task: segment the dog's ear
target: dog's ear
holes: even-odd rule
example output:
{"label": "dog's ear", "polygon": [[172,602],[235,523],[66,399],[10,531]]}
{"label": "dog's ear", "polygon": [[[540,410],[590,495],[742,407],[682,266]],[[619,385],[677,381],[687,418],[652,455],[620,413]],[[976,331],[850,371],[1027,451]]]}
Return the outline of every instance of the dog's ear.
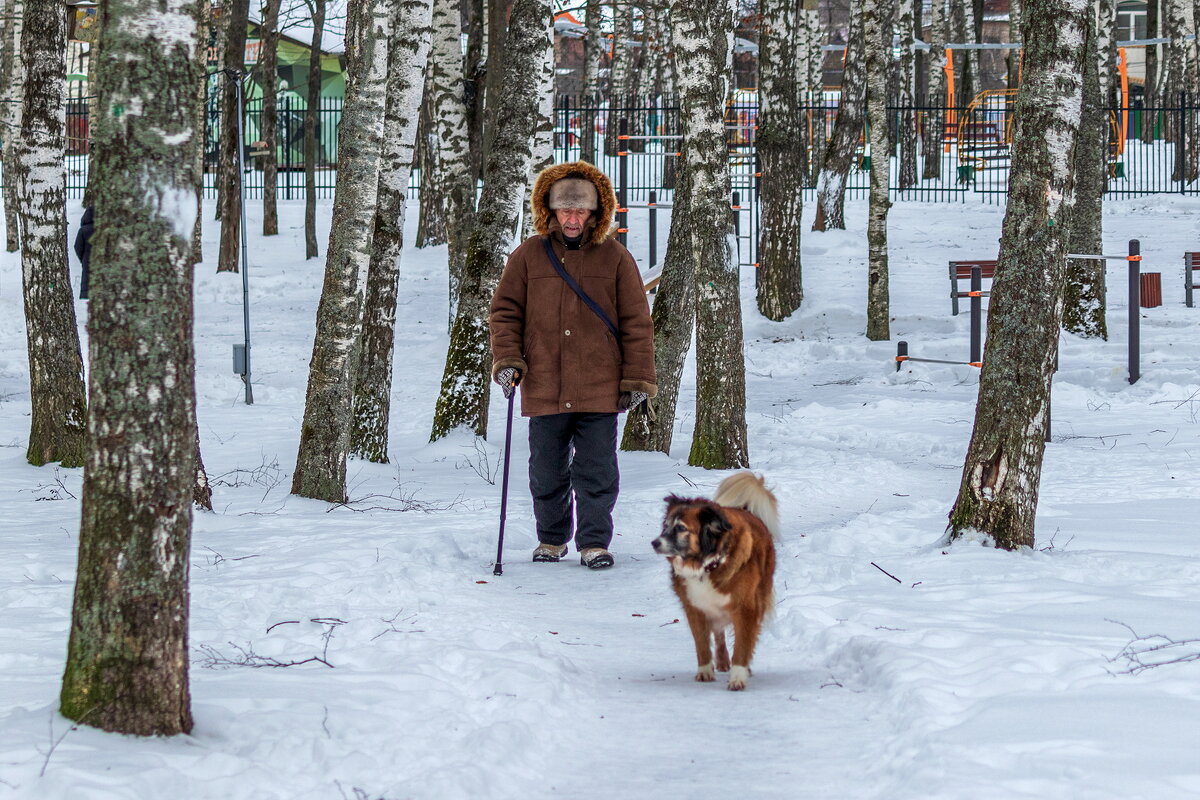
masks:
{"label": "dog's ear", "polygon": [[732,527],[721,511],[715,505],[707,505],[699,511],[698,522],[700,527],[699,536],[699,544],[701,553],[707,555],[716,552],[724,535]]}
{"label": "dog's ear", "polygon": [[690,501],[675,494],[671,494],[664,498],[664,502],[666,503],[668,510],[680,505],[685,505]]}

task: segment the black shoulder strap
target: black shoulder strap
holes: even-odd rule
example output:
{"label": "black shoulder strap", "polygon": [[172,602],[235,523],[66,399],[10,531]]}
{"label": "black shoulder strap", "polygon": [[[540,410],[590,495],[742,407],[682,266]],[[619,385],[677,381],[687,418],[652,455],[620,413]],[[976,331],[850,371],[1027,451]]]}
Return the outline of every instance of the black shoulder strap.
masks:
{"label": "black shoulder strap", "polygon": [[618,329],[600,306],[589,296],[584,291],[574,279],[568,274],[554,250],[552,242],[548,236],[543,236],[542,240],[546,252],[552,265],[567,284],[579,297],[591,311],[595,313],[605,324],[614,337],[620,342],[621,336]]}

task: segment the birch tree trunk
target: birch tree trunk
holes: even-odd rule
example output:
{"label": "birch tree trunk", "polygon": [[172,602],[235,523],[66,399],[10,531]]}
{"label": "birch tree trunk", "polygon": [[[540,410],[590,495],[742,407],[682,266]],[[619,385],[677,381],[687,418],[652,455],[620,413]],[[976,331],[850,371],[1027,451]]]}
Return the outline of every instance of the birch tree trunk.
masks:
{"label": "birch tree trunk", "polygon": [[[980,90],[980,68],[979,49],[960,49],[955,52],[955,60],[958,78],[956,85],[963,105],[969,103]],[[974,3],[970,0],[949,0],[949,20],[951,37],[955,43],[968,44],[978,44],[978,39]]]}
{"label": "birch tree trunk", "polygon": [[855,0],[852,4],[841,91],[836,119],[819,178],[816,199],[817,204],[813,226],[813,231],[824,231],[828,229],[845,229],[844,208],[844,193],[863,128],[866,94],[865,56],[861,0]]}
{"label": "birch tree trunk", "polygon": [[[196,448],[191,242],[195,205],[192,139],[204,133],[194,127],[198,74],[195,47],[202,7],[197,0],[107,0],[105,39],[97,72],[101,111],[93,128],[97,175],[96,214],[99,223],[93,241],[93,292],[89,310],[90,389],[89,448],[84,476],[79,555],[70,638],[61,694],[61,713],[72,720],[109,731],[147,736],[186,733],[192,728],[188,673],[188,574]],[[61,8],[47,8],[46,17],[61,16]]]}
{"label": "birch tree trunk", "polygon": [[[1162,79],[1163,106],[1173,109],[1181,109],[1185,102],[1184,91],[1193,88],[1185,83],[1186,78],[1189,44],[1184,41],[1186,23],[1185,10],[1185,0],[1162,0],[1162,17],[1165,21],[1164,34],[1169,40],[1165,52],[1165,61]],[[1187,181],[1186,132],[1181,124],[1182,110],[1167,112],[1164,121],[1166,139],[1174,144],[1175,156],[1171,180],[1180,182]]]}
{"label": "birch tree trunk", "polygon": [[926,111],[923,140],[923,163],[922,178],[926,180],[942,178],[942,154],[946,119],[941,107],[952,105],[953,99],[946,94],[945,56],[946,32],[945,0],[931,0],[930,11],[930,25],[927,80]]}
{"label": "birch tree trunk", "polygon": [[395,31],[391,38],[386,90],[386,113],[372,251],[368,273],[362,337],[354,399],[350,449],[355,455],[377,463],[387,463],[396,309],[406,200],[424,86],[423,76],[429,52],[431,11],[429,0],[397,0]]}
{"label": "birch tree trunk", "polygon": [[433,29],[430,57],[435,78],[433,123],[438,152],[437,162],[441,171],[439,182],[443,195],[448,226],[449,319],[453,319],[457,305],[466,256],[466,241],[474,224],[475,204],[475,181],[472,166],[467,106],[463,92],[465,80],[461,39],[462,23],[457,0],[433,0]]}
{"label": "birch tree trunk", "polygon": [[[1197,101],[1200,96],[1200,37],[1194,37],[1185,43],[1185,70],[1183,84],[1183,97],[1186,131],[1183,146],[1185,150],[1185,173],[1184,178],[1187,183],[1193,183],[1200,175],[1200,114],[1197,109]],[[1195,32],[1197,26],[1195,20],[1200,19],[1195,14],[1197,4],[1190,5],[1181,1],[1181,13],[1191,13],[1193,23],[1190,30]]]}
{"label": "birch tree trunk", "polygon": [[917,136],[915,107],[915,93],[916,83],[914,43],[915,35],[914,31],[917,0],[898,0],[896,27],[899,31],[898,93],[896,106],[898,106],[899,154],[898,188],[903,191],[917,184]]}
{"label": "birch tree trunk", "polygon": [[294,494],[335,503],[346,501],[346,461],[350,446],[354,384],[363,319],[363,295],[372,252],[372,239],[377,208],[388,62],[388,44],[396,0],[353,0],[348,4],[347,41],[349,71],[338,145],[338,166],[332,224],[327,250],[324,285],[318,310],[302,428],[292,488]]}
{"label": "birch tree trunk", "polygon": [[277,53],[279,38],[278,22],[281,0],[264,0],[261,29],[261,54],[259,83],[262,88],[261,125],[261,134],[266,154],[263,158],[263,236],[278,235],[278,215],[277,204],[278,182],[278,118],[277,114],[278,100]]}
{"label": "birch tree trunk", "polygon": [[[657,451],[669,454],[673,436],[679,389],[686,355],[691,344],[696,311],[695,263],[693,258],[690,205],[686,168],[679,170],[673,198],[671,223],[661,277],[652,308],[652,317],[655,334],[655,353],[657,396],[629,411],[620,448],[627,451]],[[649,404],[653,404],[654,414],[650,414]]]}
{"label": "birch tree trunk", "polygon": [[65,16],[55,0],[25,0],[21,52],[25,77],[20,135],[15,144],[12,175],[20,196],[22,282],[26,324],[32,412],[26,460],[36,466],[56,461],[67,467],[83,466],[86,453],[86,427],[87,407],[82,358],[68,268],[65,202],[65,106],[66,43]]}
{"label": "birch tree trunk", "polygon": [[[1022,37],[1022,31],[1023,9],[1022,0],[1009,0],[1009,41],[1014,42],[1020,42]],[[1021,57],[1021,50],[1017,49],[1008,50],[1007,63],[1007,85],[1009,89],[1018,89],[1019,85]],[[1115,0],[1102,0],[1102,2],[1115,2]]]}
{"label": "birch tree trunk", "polygon": [[625,149],[624,145],[618,142],[619,128],[619,119],[628,113],[622,108],[628,104],[633,76],[633,50],[628,44],[633,38],[633,8],[631,0],[612,0],[612,8],[614,29],[610,67],[608,100],[609,106],[605,132],[604,154],[611,157],[616,156],[618,150]]}
{"label": "birch tree trunk", "polygon": [[1081,107],[1088,0],[1026,0],[1023,83],[1018,96],[1009,194],[988,318],[987,348],[981,372],[975,424],[965,462],[959,494],[949,517],[948,536],[952,541],[975,531],[989,538],[998,547],[1011,550],[1035,545],[1035,522],[1052,374],[1056,360],[1063,306],[1067,233],[1065,224],[1074,193],[1072,159]]}
{"label": "birch tree trunk", "polygon": [[[1075,180],[1075,196],[1070,219],[1068,246],[1069,252],[1080,254],[1101,254],[1103,246],[1103,196],[1107,182],[1107,154],[1109,138],[1109,108],[1101,91],[1099,46],[1101,42],[1096,34],[1100,0],[1089,0],[1082,91],[1082,112],[1072,166]],[[1102,260],[1085,260],[1071,259],[1067,264],[1064,294],[1063,328],[1086,338],[1107,339],[1106,310],[1106,262]]]}
{"label": "birch tree trunk", "polygon": [[[598,103],[600,96],[599,70],[605,42],[602,32],[602,0],[586,0],[584,15],[584,23],[587,29],[584,42],[584,58],[582,84],[580,103],[595,107]],[[596,134],[593,115],[589,114],[585,116],[581,115],[580,134],[581,159],[590,163],[596,163]]]}
{"label": "birch tree trunk", "polygon": [[516,0],[510,16],[495,124],[477,216],[467,244],[466,259],[459,300],[430,438],[437,441],[459,426],[470,426],[477,436],[486,436],[490,365],[487,315],[490,303],[515,232],[522,192],[532,155],[530,142],[536,125],[538,73],[545,52],[550,4],[548,0]]}
{"label": "birch tree trunk", "polygon": [[[1151,109],[1162,105],[1160,87],[1160,44],[1152,44],[1144,47],[1144,87],[1143,98],[1145,109]],[[1160,0],[1146,0],[1146,37],[1151,39],[1158,38],[1160,34]],[[1141,118],[1141,138],[1143,143],[1151,144],[1155,141],[1156,113],[1144,111]]]}
{"label": "birch tree trunk", "polygon": [[[663,187],[672,189],[672,217],[660,281],[653,302],[652,317],[655,333],[656,373],[657,397],[629,410],[620,449],[628,451],[659,451],[668,454],[672,443],[679,390],[686,354],[691,345],[695,314],[695,278],[691,252],[690,216],[686,172],[673,156],[663,159]],[[659,63],[656,69],[653,96],[666,106],[666,96],[674,87],[674,58],[666,56],[670,49],[670,23],[667,4],[660,1],[655,16],[655,56]],[[676,131],[668,130],[664,117],[658,117],[655,126],[657,135],[672,135]],[[675,151],[675,139],[665,139],[658,143],[664,152]]]}
{"label": "birch tree trunk", "polygon": [[799,11],[794,0],[760,0],[761,19],[759,41],[759,104],[756,139],[761,176],[760,189],[761,218],[758,231],[756,280],[758,310],[770,320],[781,321],[799,309],[803,299],[801,252],[802,182],[807,171],[804,150],[795,144],[803,137],[803,123],[797,90],[797,56],[796,37]]}
{"label": "birch tree trunk", "polygon": [[536,175],[554,163],[555,87],[555,66],[553,42],[554,31],[552,17],[547,25],[546,46],[538,71],[538,84],[536,92],[538,107],[531,153],[531,159],[521,207],[522,211],[519,237],[523,240],[534,233],[531,212],[531,192]]}
{"label": "birch tree trunk", "polygon": [[304,124],[305,213],[305,228],[306,260],[319,256],[316,223],[316,211],[317,197],[315,177],[318,159],[318,116],[321,86],[321,45],[324,29],[326,0],[311,0],[313,33],[310,54]]}
{"label": "birch tree trunk", "polygon": [[815,0],[800,3],[796,40],[798,96],[801,104],[808,106],[809,124],[801,117],[801,133],[807,158],[802,184],[807,187],[810,176],[815,179],[823,162],[827,135],[824,108],[823,66],[825,53],[822,48],[827,38]]}
{"label": "birch tree trunk", "polygon": [[221,232],[218,251],[217,272],[238,272],[240,250],[241,188],[244,177],[239,168],[238,151],[238,123],[244,109],[238,108],[235,81],[243,80],[244,56],[249,8],[249,0],[230,0],[225,9],[227,13],[223,51],[223,69],[235,71],[217,78],[220,94],[220,160],[218,176],[218,214],[221,221]]}
{"label": "birch tree trunk", "polygon": [[[195,117],[193,123],[194,129],[204,133],[191,139],[191,155],[194,178],[195,203],[198,210],[192,232],[192,265],[201,263],[203,259],[203,202],[208,114],[207,107],[209,93],[208,56],[209,29],[212,23],[212,5],[203,8],[199,34],[196,38],[194,56],[197,79],[194,90],[195,96],[192,107]],[[99,116],[97,100],[93,100],[89,108],[89,119],[95,119]],[[93,46],[89,61],[93,66],[97,61],[99,48]],[[89,78],[89,86],[95,86],[94,78]],[[92,171],[89,169],[89,184],[92,184]]]}
{"label": "birch tree trunk", "polygon": [[867,237],[868,243],[867,315],[866,334],[868,339],[878,341],[888,339],[890,314],[887,219],[890,206],[889,193],[891,144],[889,140],[890,124],[887,108],[888,79],[895,0],[865,0],[863,15],[864,36],[867,66],[867,112],[870,131],[871,159]]}
{"label": "birch tree trunk", "polygon": [[427,69],[415,144],[415,160],[420,171],[419,211],[415,247],[420,248],[443,245],[448,242],[448,230],[443,170],[439,160],[439,145],[436,135],[436,123],[433,116],[436,112],[436,77],[432,61]]}
{"label": "birch tree trunk", "polygon": [[[5,78],[5,98],[11,102],[0,104],[4,131],[19,131],[21,127],[21,114],[25,75],[23,61],[20,56],[23,21],[24,0],[9,0],[6,8],[8,15],[4,41],[3,66]],[[2,188],[5,217],[6,251],[15,253],[20,247],[19,223],[20,205],[16,182],[4,180]],[[3,136],[3,172],[10,175],[16,173],[15,150],[17,136]]]}
{"label": "birch tree trunk", "polygon": [[749,466],[745,413],[745,375],[738,270],[731,233],[730,184],[724,125],[725,102],[730,90],[730,68],[733,38],[733,6],[726,0],[673,0],[671,7],[673,47],[678,62],[689,67],[678,71],[683,158],[688,177],[691,256],[694,265],[696,292],[697,391],[696,418],[688,464],[711,469],[729,469]]}

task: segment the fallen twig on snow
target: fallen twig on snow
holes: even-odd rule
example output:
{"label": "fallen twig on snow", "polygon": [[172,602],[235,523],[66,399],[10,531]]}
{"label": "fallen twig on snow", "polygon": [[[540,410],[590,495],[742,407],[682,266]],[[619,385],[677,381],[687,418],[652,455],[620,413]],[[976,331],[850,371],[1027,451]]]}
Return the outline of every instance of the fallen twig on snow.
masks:
{"label": "fallen twig on snow", "polygon": [[1126,628],[1133,637],[1116,655],[1107,660],[1111,663],[1124,660],[1129,666],[1118,674],[1135,675],[1147,670],[1168,665],[1200,661],[1200,638],[1177,640],[1161,634],[1140,635],[1130,626],[1122,622],[1109,619],[1108,621]]}

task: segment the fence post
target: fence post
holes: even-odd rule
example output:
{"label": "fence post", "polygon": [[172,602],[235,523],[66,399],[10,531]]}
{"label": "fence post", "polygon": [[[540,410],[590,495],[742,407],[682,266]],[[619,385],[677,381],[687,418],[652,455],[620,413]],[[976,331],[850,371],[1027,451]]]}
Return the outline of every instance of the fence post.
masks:
{"label": "fence post", "polygon": [[1129,383],[1134,385],[1140,377],[1140,264],[1141,260],[1140,249],[1140,241],[1136,239],[1130,239],[1128,246],[1128,258],[1129,322],[1128,351]]}
{"label": "fence post", "polygon": [[731,209],[733,228],[735,236],[740,241],[740,192],[733,191],[731,197]]}
{"label": "fence post", "polygon": [[554,145],[556,149],[560,148],[557,130],[561,129],[561,148],[557,161],[561,163],[571,160],[569,156],[571,130],[570,121],[570,95],[562,94],[561,99],[561,104],[558,110],[558,118],[553,135],[555,139]]}
{"label": "fence post", "polygon": [[284,197],[288,200],[292,199],[292,192],[291,129],[290,125],[291,115],[290,94],[285,94],[281,97],[282,113],[277,113],[276,150],[277,155],[282,143],[283,157],[283,171],[285,178]]}
{"label": "fence post", "polygon": [[648,195],[648,223],[649,253],[648,255],[649,267],[653,268],[657,263],[657,208],[656,204],[657,198],[657,191],[651,190]]}
{"label": "fence post", "polygon": [[971,269],[970,287],[971,291],[970,304],[971,319],[970,324],[970,361],[975,365],[982,361],[982,266],[974,265]]}
{"label": "fence post", "polygon": [[623,245],[627,243],[628,221],[627,191],[628,181],[628,119],[621,116],[618,127],[618,141],[617,145],[619,162],[618,217],[618,241]]}
{"label": "fence post", "polygon": [[1179,192],[1185,195],[1187,179],[1186,170],[1187,166],[1186,151],[1186,117],[1184,92],[1180,91],[1177,98],[1178,106],[1178,120],[1175,140],[1175,174],[1178,178]]}

